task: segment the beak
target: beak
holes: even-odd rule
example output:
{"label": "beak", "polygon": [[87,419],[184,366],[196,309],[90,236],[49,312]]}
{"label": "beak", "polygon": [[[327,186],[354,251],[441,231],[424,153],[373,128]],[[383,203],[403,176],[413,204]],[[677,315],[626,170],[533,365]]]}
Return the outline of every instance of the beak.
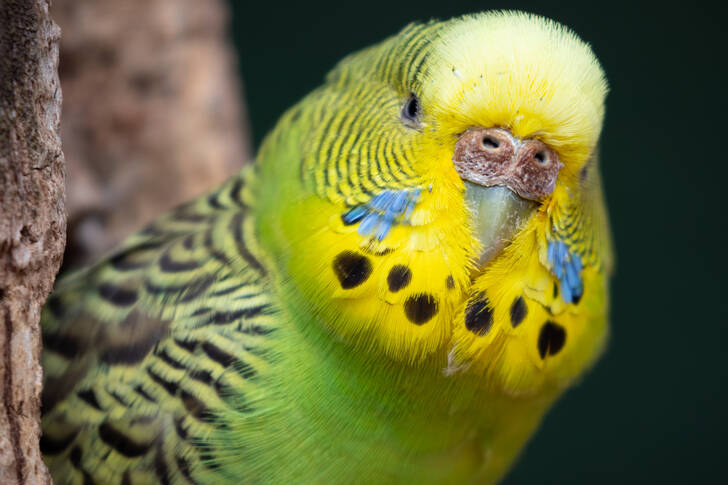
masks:
{"label": "beak", "polygon": [[471,215],[471,222],[475,233],[483,247],[479,263],[481,267],[487,265],[512,239],[517,232],[530,218],[538,207],[540,202],[553,192],[559,170],[562,166],[557,154],[542,142],[534,139],[519,140],[507,130],[496,128],[478,128],[470,129],[463,133],[456,144],[453,162],[466,187],[466,199]]}
{"label": "beak", "polygon": [[538,206],[535,202],[520,197],[507,187],[501,186],[486,187],[465,181],[466,191],[466,201],[470,211],[472,228],[482,247],[482,252],[478,263],[481,268],[487,265],[511,240],[515,234],[530,218]]}

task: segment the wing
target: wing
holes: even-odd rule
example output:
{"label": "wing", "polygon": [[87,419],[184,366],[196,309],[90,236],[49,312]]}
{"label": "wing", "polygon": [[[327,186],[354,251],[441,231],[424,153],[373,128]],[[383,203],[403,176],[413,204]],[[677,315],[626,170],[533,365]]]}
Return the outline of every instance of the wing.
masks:
{"label": "wing", "polygon": [[267,272],[252,234],[252,220],[247,217],[244,177],[234,179],[219,190],[172,212],[136,235],[102,263],[62,280],[49,300],[42,317],[44,349],[43,435],[40,446],[57,484],[62,483],[190,483],[221,480],[224,470],[216,466],[205,444],[222,423],[220,418],[231,406],[237,412],[253,411],[247,395],[255,394],[269,361],[276,320]]}

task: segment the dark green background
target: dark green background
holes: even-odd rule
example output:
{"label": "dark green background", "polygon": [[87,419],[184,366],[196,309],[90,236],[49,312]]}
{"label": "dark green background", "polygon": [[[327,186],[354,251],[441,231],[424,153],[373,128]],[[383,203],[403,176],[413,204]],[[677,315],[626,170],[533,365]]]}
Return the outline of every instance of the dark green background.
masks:
{"label": "dark green background", "polygon": [[233,2],[233,34],[239,53],[256,145],[284,110],[320,83],[325,73],[343,56],[392,34],[412,20],[449,17],[490,8],[511,8],[535,12],[567,24],[592,45],[603,65],[611,85],[602,145],[602,164],[617,251],[617,273],[612,283],[612,338],[607,354],[592,372],[557,404],[505,483],[531,483],[728,483],[725,460],[728,456],[726,335],[728,317],[721,278],[726,274],[725,194],[728,169],[725,50],[726,11],[692,2],[651,6],[601,1],[561,3],[557,6],[531,2],[476,2],[441,0],[434,2],[354,2],[281,4],[277,2]]}

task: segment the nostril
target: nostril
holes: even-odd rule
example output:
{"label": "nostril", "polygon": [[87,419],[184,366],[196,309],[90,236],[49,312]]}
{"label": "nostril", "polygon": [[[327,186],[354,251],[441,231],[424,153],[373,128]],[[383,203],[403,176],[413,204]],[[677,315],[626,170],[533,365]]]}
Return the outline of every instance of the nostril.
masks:
{"label": "nostril", "polygon": [[485,149],[495,149],[499,147],[500,146],[500,142],[495,138],[491,136],[487,135],[485,136],[484,136],[482,140],[482,144]]}
{"label": "nostril", "polygon": [[540,165],[541,164],[545,164],[547,160],[547,156],[545,152],[543,151],[538,151],[534,156],[534,157]]}

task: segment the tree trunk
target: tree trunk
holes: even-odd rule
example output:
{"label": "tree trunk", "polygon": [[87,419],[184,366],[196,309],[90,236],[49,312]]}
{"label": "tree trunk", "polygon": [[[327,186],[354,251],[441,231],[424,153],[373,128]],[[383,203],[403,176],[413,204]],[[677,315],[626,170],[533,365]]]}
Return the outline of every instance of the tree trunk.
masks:
{"label": "tree trunk", "polygon": [[234,52],[229,45],[227,33],[228,11],[222,0],[54,0],[52,13],[62,30],[60,76],[64,95],[62,135],[68,170],[67,203],[69,218],[68,243],[63,267],[76,267],[91,261],[171,207],[188,200],[219,184],[238,170],[251,155],[246,118],[243,113]]}
{"label": "tree trunk", "polygon": [[51,483],[39,451],[39,404],[42,382],[42,372],[39,361],[41,348],[40,309],[50,291],[62,257],[65,239],[64,186],[64,161],[59,134],[61,95],[57,73],[59,29],[49,17],[49,4],[43,0],[0,0],[0,484]]}
{"label": "tree trunk", "polygon": [[[223,0],[200,2],[196,0],[56,0],[51,11],[65,32],[61,44],[61,81],[65,97],[62,131],[68,169],[69,244],[65,256],[70,267],[86,263],[165,210],[216,185],[240,168],[252,153],[235,64],[226,33],[228,13]],[[38,411],[41,386],[39,314],[60,264],[65,238],[64,193],[64,157],[60,147],[59,120],[61,97],[57,74],[59,28],[49,19],[47,0],[0,0],[0,484],[51,483],[38,450],[39,433]]]}

